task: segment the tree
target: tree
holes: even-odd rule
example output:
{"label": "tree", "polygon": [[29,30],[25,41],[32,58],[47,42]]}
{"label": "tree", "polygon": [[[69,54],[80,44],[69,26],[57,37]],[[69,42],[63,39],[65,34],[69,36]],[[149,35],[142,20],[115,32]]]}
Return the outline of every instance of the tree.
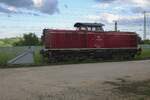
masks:
{"label": "tree", "polygon": [[41,44],[39,38],[34,34],[36,33],[30,33],[28,34],[24,34],[22,39],[19,39],[21,40],[17,42],[13,45],[18,46],[37,46]]}
{"label": "tree", "polygon": [[145,43],[143,44],[150,44],[150,40],[147,39],[147,40],[142,41]]}
{"label": "tree", "polygon": [[149,44],[150,46],[150,40],[146,39],[148,40],[142,40],[141,44]]}

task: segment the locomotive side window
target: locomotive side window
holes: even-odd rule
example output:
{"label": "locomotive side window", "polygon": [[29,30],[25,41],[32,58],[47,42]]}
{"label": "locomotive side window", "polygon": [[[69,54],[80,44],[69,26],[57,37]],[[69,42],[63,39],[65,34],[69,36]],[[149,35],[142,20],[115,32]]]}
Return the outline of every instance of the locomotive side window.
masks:
{"label": "locomotive side window", "polygon": [[88,31],[91,31],[92,30],[91,27],[88,27]]}
{"label": "locomotive side window", "polygon": [[92,31],[96,31],[96,28],[94,27],[92,27]]}
{"label": "locomotive side window", "polygon": [[87,29],[87,27],[81,27],[80,31],[81,30],[86,31]]}
{"label": "locomotive side window", "polygon": [[76,30],[84,31],[88,31],[88,28],[86,27],[77,27]]}
{"label": "locomotive side window", "polygon": [[101,31],[101,28],[100,27],[96,27],[96,31]]}

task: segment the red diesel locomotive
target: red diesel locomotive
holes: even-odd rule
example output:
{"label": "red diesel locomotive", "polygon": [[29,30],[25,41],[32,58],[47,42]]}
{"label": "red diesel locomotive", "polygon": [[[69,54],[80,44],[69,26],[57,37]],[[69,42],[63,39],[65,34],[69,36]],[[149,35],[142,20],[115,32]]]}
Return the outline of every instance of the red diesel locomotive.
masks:
{"label": "red diesel locomotive", "polygon": [[85,59],[90,58],[94,59],[96,58],[111,59],[115,58],[122,59],[130,59],[135,57],[140,51],[140,50],[138,47],[138,36],[136,33],[132,32],[128,32],[110,31],[104,31],[103,27],[104,25],[100,23],[77,23],[73,26],[76,27],[76,30],[60,30],[48,29],[44,29],[43,32],[42,41],[45,47],[45,49],[41,50],[41,54],[45,57],[48,57],[50,61],[58,60],[73,59]]}

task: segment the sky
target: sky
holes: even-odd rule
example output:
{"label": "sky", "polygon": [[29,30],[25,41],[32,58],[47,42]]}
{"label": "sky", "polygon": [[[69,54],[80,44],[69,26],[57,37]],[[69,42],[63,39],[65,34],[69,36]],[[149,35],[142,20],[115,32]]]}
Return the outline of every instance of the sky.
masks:
{"label": "sky", "polygon": [[42,31],[44,28],[61,29],[73,29],[73,27],[74,23],[79,22],[94,22],[101,23],[105,24],[105,27],[104,27],[106,31],[114,30],[114,21],[118,21],[118,29],[121,31],[130,31],[137,32],[142,38],[143,36],[143,12],[147,10],[147,38],[150,38],[150,34],[149,29],[150,25],[150,13],[149,15],[150,9],[150,0],[0,0],[0,38],[5,38],[21,36],[25,33],[33,32],[37,34],[39,37],[42,35]]}

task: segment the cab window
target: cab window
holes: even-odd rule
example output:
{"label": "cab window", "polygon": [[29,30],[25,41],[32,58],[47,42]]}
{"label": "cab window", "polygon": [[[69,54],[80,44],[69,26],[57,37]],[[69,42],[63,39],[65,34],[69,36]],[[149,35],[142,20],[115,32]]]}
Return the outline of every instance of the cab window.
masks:
{"label": "cab window", "polygon": [[96,28],[94,27],[92,27],[92,31],[96,31]]}

